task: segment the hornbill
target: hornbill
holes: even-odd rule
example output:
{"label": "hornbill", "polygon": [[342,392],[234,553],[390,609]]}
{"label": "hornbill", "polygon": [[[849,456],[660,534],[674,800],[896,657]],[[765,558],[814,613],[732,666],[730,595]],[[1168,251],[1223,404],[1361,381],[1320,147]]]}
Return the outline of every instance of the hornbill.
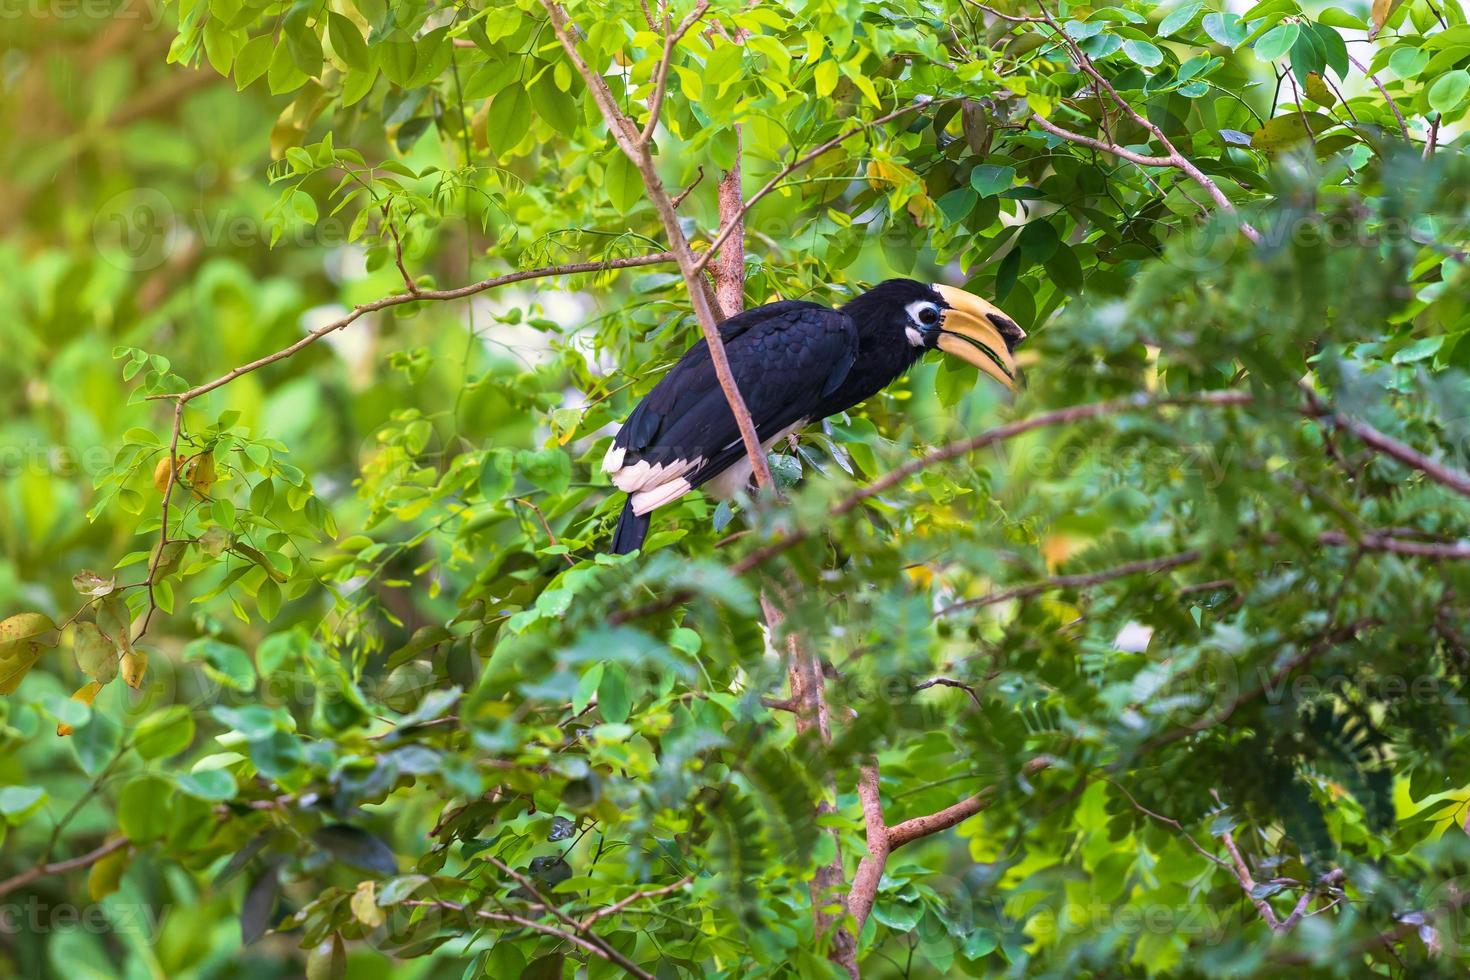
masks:
{"label": "hornbill", "polygon": [[[1013,350],[1026,334],[993,304],[962,290],[944,285],[929,286],[907,278],[884,281],[836,310],[806,301],[780,301],[741,312],[718,324],[731,372],[742,394],[763,447],[767,449],[807,423],[849,410],[889,385],[929,350],[939,349],[963,359],[1010,388],[1016,373]],[[611,547],[617,555],[639,548],[647,535],[650,512],[703,485],[717,497],[730,497],[750,480],[752,468],[734,417],[716,376],[705,339],[696,342],[634,409],[616,435],[602,464],[615,486],[628,494]]]}

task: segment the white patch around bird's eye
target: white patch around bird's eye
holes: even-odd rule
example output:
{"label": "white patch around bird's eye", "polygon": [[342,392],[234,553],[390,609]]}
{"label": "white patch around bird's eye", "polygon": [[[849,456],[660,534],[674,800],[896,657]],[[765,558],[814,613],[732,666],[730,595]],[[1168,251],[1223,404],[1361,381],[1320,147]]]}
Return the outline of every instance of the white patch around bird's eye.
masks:
{"label": "white patch around bird's eye", "polygon": [[927,300],[917,300],[906,305],[905,310],[913,326],[906,327],[907,337],[914,346],[923,346],[922,330],[937,325],[941,317],[941,308],[937,303]]}

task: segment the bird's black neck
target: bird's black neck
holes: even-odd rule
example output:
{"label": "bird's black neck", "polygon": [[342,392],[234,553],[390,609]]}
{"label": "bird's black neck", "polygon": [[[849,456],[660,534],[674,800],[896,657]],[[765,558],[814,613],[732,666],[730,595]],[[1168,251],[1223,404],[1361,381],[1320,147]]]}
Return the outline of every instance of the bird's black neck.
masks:
{"label": "bird's black neck", "polygon": [[858,329],[859,349],[850,373],[842,385],[830,396],[817,417],[823,417],[850,409],[885,388],[911,367],[924,353],[923,349],[912,344],[906,334],[907,316],[901,303],[880,287],[854,298],[840,309],[854,321]]}

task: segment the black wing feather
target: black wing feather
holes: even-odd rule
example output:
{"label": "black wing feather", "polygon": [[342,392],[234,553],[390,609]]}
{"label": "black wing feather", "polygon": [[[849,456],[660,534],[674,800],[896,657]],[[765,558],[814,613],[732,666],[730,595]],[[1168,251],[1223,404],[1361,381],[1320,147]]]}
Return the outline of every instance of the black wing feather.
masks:
{"label": "black wing feather", "polygon": [[[720,330],[732,372],[749,408],[758,435],[764,441],[799,420],[810,417],[820,401],[838,387],[850,372],[858,347],[856,326],[846,314],[807,301],[783,301],[745,311],[721,323]],[[738,428],[718,382],[705,340],[697,341],[633,411],[614,439],[614,446],[624,450],[623,466],[645,461],[656,465],[703,456],[707,463],[685,476],[695,486],[717,475],[743,454]]]}

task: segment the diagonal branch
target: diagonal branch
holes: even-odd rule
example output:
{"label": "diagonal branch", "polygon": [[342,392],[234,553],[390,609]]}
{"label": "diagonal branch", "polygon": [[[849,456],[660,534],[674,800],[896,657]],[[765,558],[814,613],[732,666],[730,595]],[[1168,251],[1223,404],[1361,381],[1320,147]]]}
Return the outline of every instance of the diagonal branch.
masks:
{"label": "diagonal branch", "polygon": [[[676,259],[671,251],[592,262],[572,263],[513,272],[485,279],[456,288],[429,290],[415,289],[405,269],[404,278],[409,290],[356,306],[348,314],[312,331],[286,347],[238,367],[214,379],[181,392],[149,396],[149,400],[168,400],[174,403],[168,458],[177,461],[185,406],[192,401],[229,384],[240,377],[293,356],[331,334],[346,328],[367,314],[405,304],[423,301],[449,301],[468,297],[493,288],[523,281],[555,276],[604,271],[664,263]],[[157,606],[154,589],[170,543],[169,524],[172,491],[178,483],[180,464],[168,466],[162,497],[159,538],[144,581],[148,594],[148,610],[134,640],[141,639],[148,629]]]}
{"label": "diagonal branch", "polygon": [[665,26],[665,38],[662,57],[655,71],[655,88],[648,105],[649,115],[645,125],[638,138],[639,145],[645,146],[650,142],[660,119],[662,105],[666,92],[668,76],[671,66],[674,49],[683,37],[703,16],[709,7],[709,0],[699,0],[694,9],[681,20],[677,27],[671,28],[666,7],[664,16]]}
{"label": "diagonal branch", "polygon": [[1388,92],[1383,82],[1354,56],[1349,53],[1348,58],[1350,63],[1372,81],[1383,96],[1398,123],[1400,131],[1406,142],[1412,142],[1411,135],[1407,124],[1394,99]]}
{"label": "diagonal branch", "polygon": [[[759,437],[743,397],[731,371],[714,310],[701,279],[703,263],[692,254],[671,199],[663,184],[648,146],[631,120],[620,109],[604,78],[590,67],[578,50],[570,22],[564,9],[553,0],[540,0],[548,14],[553,31],[575,69],[583,79],[619,147],[639,171],[649,200],[658,215],[684,279],[691,303],[704,335],[715,372],[735,420],[757,483],[763,490],[774,486]],[[656,118],[649,121],[656,126]]]}
{"label": "diagonal branch", "polygon": [[[1123,148],[1110,143],[1105,144],[1092,140],[1082,144],[1095,149],[1101,149],[1125,159],[1140,163],[1144,159],[1165,161],[1146,165],[1169,166],[1180,171],[1206,191],[1222,211],[1234,214],[1235,206],[1215,182],[1177,148],[1161,129],[1124,99],[1074,40],[1066,32],[1042,3],[1042,18],[1066,47],[1077,67],[1090,77],[1135,123],[1142,127],[1169,152],[1165,157],[1133,159]],[[1261,234],[1248,222],[1240,221],[1241,232],[1252,242],[1259,244]],[[1043,124],[1043,128],[1063,138],[1074,141],[1077,134]],[[1040,115],[1033,115],[1034,119],[1041,121]]]}
{"label": "diagonal branch", "polygon": [[61,874],[93,865],[110,854],[130,845],[130,839],[120,837],[109,841],[91,851],[79,856],[54,862],[39,864],[0,882],[0,897],[41,878],[52,875]]}
{"label": "diagonal branch", "polygon": [[740,223],[753,206],[779,186],[790,174],[835,148],[855,135],[884,124],[927,106],[935,106],[951,100],[947,99],[928,102],[915,102],[870,121],[851,128],[802,155],[783,168],[746,200],[732,219],[727,220],[713,239],[708,250],[696,264],[697,271],[703,269],[729,237],[735,234]]}
{"label": "diagonal branch", "polygon": [[589,939],[573,931],[568,931],[512,913],[489,911],[450,901],[438,900],[411,900],[404,902],[404,906],[436,908],[478,918],[482,920],[516,925],[569,942],[619,967],[629,974],[642,980],[655,980],[653,975],[643,970],[612,947]]}

